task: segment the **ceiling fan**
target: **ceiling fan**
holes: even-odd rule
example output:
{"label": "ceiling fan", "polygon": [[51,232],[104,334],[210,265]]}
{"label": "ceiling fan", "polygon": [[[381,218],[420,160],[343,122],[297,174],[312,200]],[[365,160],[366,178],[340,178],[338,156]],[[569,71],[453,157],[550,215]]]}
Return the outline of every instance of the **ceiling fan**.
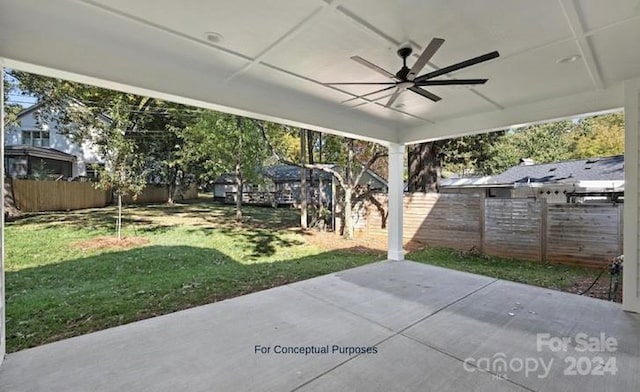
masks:
{"label": "ceiling fan", "polygon": [[353,82],[327,83],[327,85],[375,85],[388,86],[376,91],[352,98],[344,102],[377,94],[385,91],[394,90],[384,107],[390,107],[404,91],[408,90],[435,102],[440,101],[440,97],[420,87],[429,86],[462,85],[480,85],[486,83],[488,79],[459,79],[431,80],[434,78],[483,62],[499,57],[499,53],[495,51],[473,58],[418,76],[424,67],[444,42],[442,38],[433,38],[420,55],[417,60],[411,68],[407,68],[407,59],[412,53],[411,45],[404,45],[396,52],[403,59],[403,66],[395,75],[357,55],[350,58],[368,68],[393,80],[393,82]]}

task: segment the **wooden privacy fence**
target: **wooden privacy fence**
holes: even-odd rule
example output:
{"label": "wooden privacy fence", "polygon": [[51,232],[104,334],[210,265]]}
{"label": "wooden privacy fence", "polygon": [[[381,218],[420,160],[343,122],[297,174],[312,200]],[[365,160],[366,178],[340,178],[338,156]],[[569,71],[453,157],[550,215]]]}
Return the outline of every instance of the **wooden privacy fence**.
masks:
{"label": "wooden privacy fence", "polygon": [[166,186],[152,185],[147,185],[144,189],[141,194],[134,198],[131,195],[123,196],[123,202],[127,204],[139,204],[162,203],[168,201],[169,194],[168,190]]}
{"label": "wooden privacy fence", "polygon": [[[166,185],[149,184],[144,189],[141,194],[134,199],[132,196],[127,196],[123,197],[123,202],[129,204],[141,204],[164,203],[168,201],[169,197],[169,191]],[[194,199],[198,198],[198,191],[195,184],[191,184],[187,189],[176,191],[176,201]]]}
{"label": "wooden privacy fence", "polygon": [[[623,238],[623,224],[622,205],[600,204],[572,204],[548,203],[543,199],[506,199],[486,198],[480,194],[432,194],[412,193],[404,196],[404,243],[432,246],[438,246],[464,250],[475,249],[483,254],[528,260],[557,262],[593,266],[605,265],[615,256],[622,254]],[[359,214],[356,235],[370,237],[386,237],[387,231],[381,228],[381,218],[375,207],[367,204]],[[381,195],[377,199],[386,204],[386,197]]]}
{"label": "wooden privacy fence", "polygon": [[98,207],[104,207],[110,202],[110,192],[103,190],[95,189],[93,183],[85,182],[47,181],[23,180],[14,179],[12,181],[12,190],[14,205],[23,212],[53,211],[60,210],[69,210]]}
{"label": "wooden privacy fence", "polygon": [[[104,207],[110,204],[112,200],[110,191],[95,188],[94,183],[88,182],[44,181],[15,179],[6,181],[5,194],[5,205],[10,198],[12,204],[23,212],[35,212],[48,211],[71,210],[89,208]],[[128,197],[124,198],[125,203],[165,203],[168,199],[168,192],[165,186],[148,185],[135,201]],[[179,200],[186,199],[195,199],[198,195],[196,186],[193,185],[186,190],[179,192]]]}

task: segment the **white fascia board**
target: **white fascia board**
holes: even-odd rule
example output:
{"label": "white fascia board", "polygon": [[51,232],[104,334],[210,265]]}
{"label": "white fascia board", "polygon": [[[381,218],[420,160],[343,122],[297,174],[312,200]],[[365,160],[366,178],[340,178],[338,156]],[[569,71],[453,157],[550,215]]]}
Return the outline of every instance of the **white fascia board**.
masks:
{"label": "white fascia board", "polygon": [[[178,84],[186,87],[180,91],[164,89],[162,81],[142,80],[139,74],[124,75],[120,73],[112,78],[107,76],[99,77],[89,76],[90,70],[83,72],[70,72],[57,68],[6,58],[1,58],[7,67],[47,76],[129,93],[237,115],[346,137],[375,142],[385,146],[398,140],[398,129],[392,122],[378,119],[374,121],[372,117],[328,103],[312,97],[276,89],[266,89],[238,79],[225,95],[226,102],[212,102],[206,98],[206,94],[194,93],[194,84],[188,83]],[[273,102],[278,102],[278,110]]]}
{"label": "white fascia board", "polygon": [[489,112],[485,112],[409,129],[400,133],[400,141],[406,144],[411,144],[429,141],[489,132],[503,129],[520,127],[538,123],[551,122],[587,114],[620,111],[623,106],[624,96],[623,85],[619,84],[602,90],[596,90],[568,96],[551,98],[526,104]]}
{"label": "white fascia board", "polygon": [[625,180],[613,180],[611,181],[580,181],[577,183],[577,187],[582,190],[593,191],[624,191]]}

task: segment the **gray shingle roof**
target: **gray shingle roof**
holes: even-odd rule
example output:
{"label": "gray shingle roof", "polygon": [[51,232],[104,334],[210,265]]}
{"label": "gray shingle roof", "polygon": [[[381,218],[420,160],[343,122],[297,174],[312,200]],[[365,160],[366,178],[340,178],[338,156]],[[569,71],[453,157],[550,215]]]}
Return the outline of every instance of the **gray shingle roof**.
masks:
{"label": "gray shingle roof", "polygon": [[[270,166],[263,169],[264,175],[275,182],[295,182],[300,181],[301,173],[301,168],[297,166],[283,164]],[[214,181],[215,184],[235,184],[235,174],[223,174]],[[369,176],[367,181],[371,184],[371,181],[378,183],[385,187],[387,186],[386,180],[371,170],[368,171]],[[319,170],[313,170],[314,180],[317,181],[320,177],[324,180],[329,180],[333,177],[330,173]],[[319,166],[335,169],[339,167],[334,164],[320,164]]]}
{"label": "gray shingle roof", "polygon": [[[292,182],[299,181],[301,177],[301,168],[296,166],[288,165],[276,165],[267,167],[264,169],[265,175],[271,179],[276,182]],[[317,170],[313,171],[315,181],[320,177],[324,179],[331,179],[331,174]],[[322,165],[330,168],[335,165]]]}
{"label": "gray shingle roof", "polygon": [[[263,169],[264,175],[275,182],[295,182],[300,180],[301,176],[301,171],[300,167],[282,164],[283,165],[277,165],[269,166]],[[235,174],[223,174],[213,183],[220,184],[235,184]],[[314,180],[318,180],[319,178],[326,179],[331,179],[331,174],[317,170],[313,170]],[[332,168],[336,165],[325,164],[324,166]]]}
{"label": "gray shingle roof", "polygon": [[572,160],[552,163],[528,165],[521,165],[513,167],[500,174],[493,176],[489,179],[489,184],[506,184],[536,182],[539,183],[574,183],[580,181],[591,181],[624,180],[624,155],[607,157]]}
{"label": "gray shingle roof", "polygon": [[5,147],[5,156],[21,156],[28,155],[37,157],[54,159],[72,162],[77,159],[75,155],[69,154],[59,150],[52,148],[46,147],[42,147],[27,145],[10,145]]}

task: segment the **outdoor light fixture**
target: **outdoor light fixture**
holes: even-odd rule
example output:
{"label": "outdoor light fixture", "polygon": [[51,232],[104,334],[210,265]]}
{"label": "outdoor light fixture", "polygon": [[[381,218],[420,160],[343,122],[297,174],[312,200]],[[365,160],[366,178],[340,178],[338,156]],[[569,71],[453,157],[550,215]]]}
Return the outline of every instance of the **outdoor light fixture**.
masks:
{"label": "outdoor light fixture", "polygon": [[581,58],[581,55],[577,54],[573,54],[573,55],[568,56],[560,59],[555,62],[558,64],[563,64],[572,63]]}
{"label": "outdoor light fixture", "polygon": [[215,32],[205,32],[204,35],[205,39],[210,42],[215,44],[219,44],[223,42],[224,41],[224,37],[219,33]]}

